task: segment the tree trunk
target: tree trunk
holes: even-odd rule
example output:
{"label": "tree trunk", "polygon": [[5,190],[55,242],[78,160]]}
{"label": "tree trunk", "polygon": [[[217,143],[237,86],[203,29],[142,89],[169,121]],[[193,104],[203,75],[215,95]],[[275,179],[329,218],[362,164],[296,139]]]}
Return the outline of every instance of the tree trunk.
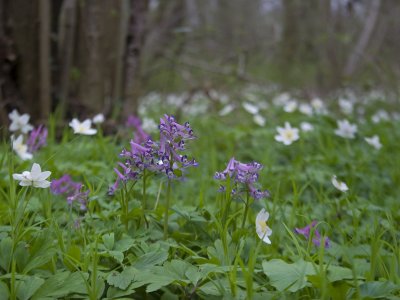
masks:
{"label": "tree trunk", "polygon": [[113,89],[113,94],[112,98],[113,102],[118,105],[114,105],[114,109],[120,109],[122,101],[122,97],[123,77],[124,79],[123,73],[123,69],[124,71],[123,65],[125,50],[126,39],[128,30],[129,14],[129,0],[122,0],[120,8],[120,16],[119,27],[118,40],[115,61],[115,69]]}
{"label": "tree trunk", "polygon": [[50,65],[51,54],[50,51],[50,0],[40,0],[39,3],[40,36],[39,50],[40,74],[40,93],[39,97],[40,101],[40,116],[42,120],[46,120],[49,116],[51,109],[51,88]]}
{"label": "tree trunk", "polygon": [[75,45],[77,15],[77,0],[65,0],[61,9],[59,24],[58,47],[58,61],[60,66],[59,81],[59,101],[60,117],[64,118],[67,106],[69,94],[71,71],[73,60],[73,56]]}
{"label": "tree trunk", "polygon": [[370,8],[369,9],[369,13],[365,21],[364,27],[358,40],[355,46],[348,59],[344,72],[344,76],[350,77],[356,70],[363,56],[374,29],[377,22],[378,17],[381,3],[381,0],[371,0]]}
{"label": "tree trunk", "polygon": [[19,88],[20,97],[25,105],[23,111],[29,110],[33,120],[41,117],[40,111],[39,88],[38,82],[39,74],[39,63],[38,59],[39,55],[38,27],[38,1],[13,0],[9,2],[9,10],[8,14],[10,19],[11,37],[15,44],[17,60],[16,80]]}
{"label": "tree trunk", "polygon": [[147,9],[148,11],[148,0],[131,0],[130,5],[130,16],[128,34],[128,38],[126,54],[126,63],[124,97],[124,104],[123,115],[126,116],[132,113],[137,114],[138,106],[138,99],[140,95],[140,64],[142,48],[144,37]]}

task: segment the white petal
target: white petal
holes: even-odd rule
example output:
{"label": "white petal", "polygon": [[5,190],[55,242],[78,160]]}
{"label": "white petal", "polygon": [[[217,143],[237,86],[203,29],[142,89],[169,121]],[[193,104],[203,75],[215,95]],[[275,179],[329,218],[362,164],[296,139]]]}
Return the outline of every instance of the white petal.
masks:
{"label": "white petal", "polygon": [[41,173],[40,173],[38,177],[35,179],[38,181],[44,180],[48,178],[51,174],[51,172],[49,171],[45,171]]}
{"label": "white petal", "polygon": [[34,180],[36,180],[39,175],[40,177],[41,169],[41,168],[39,164],[35,163],[34,163],[31,170],[31,175]]}
{"label": "white petal", "polygon": [[32,185],[32,181],[25,180],[21,180],[23,181],[20,181],[19,185],[22,186],[31,186]]}
{"label": "white petal", "polygon": [[50,181],[44,180],[40,180],[42,181],[34,181],[33,184],[34,187],[44,188],[48,188],[50,185]]}
{"label": "white petal", "polygon": [[20,181],[25,179],[26,178],[22,175],[24,174],[19,174],[15,173],[14,175],[13,173],[13,179],[15,180],[19,180]]}

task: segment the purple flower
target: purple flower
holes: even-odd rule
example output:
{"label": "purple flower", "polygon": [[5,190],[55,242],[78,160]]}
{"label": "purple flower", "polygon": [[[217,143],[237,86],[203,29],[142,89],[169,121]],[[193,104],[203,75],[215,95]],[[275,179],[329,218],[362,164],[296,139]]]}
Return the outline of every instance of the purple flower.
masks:
{"label": "purple flower", "polygon": [[39,125],[39,126],[31,131],[27,140],[28,151],[29,153],[33,153],[35,152],[46,144],[46,143],[48,132],[47,128],[43,125]]}
{"label": "purple flower", "polygon": [[[118,167],[113,169],[117,175],[117,179],[113,186],[109,188],[108,194],[113,195],[120,182],[126,182],[129,180],[138,180],[143,174],[144,170],[157,173],[165,174],[170,179],[183,178],[182,174],[185,169],[189,167],[198,166],[197,162],[193,159],[189,159],[187,155],[183,153],[186,149],[186,141],[195,138],[189,123],[182,125],[176,122],[173,116],[165,115],[160,120],[159,131],[160,129],[160,139],[158,143],[150,139],[139,143],[133,139],[130,143],[130,150],[123,149],[119,156],[126,161],[118,163]],[[129,124],[137,126],[141,121],[132,116],[128,119]]]}
{"label": "purple flower", "polygon": [[73,182],[69,174],[64,174],[61,178],[57,180],[53,180],[50,185],[50,189],[53,194],[58,195],[62,195],[66,196],[67,201],[69,205],[72,205],[74,201],[79,202],[81,210],[87,210],[87,202],[89,191],[83,192],[81,190],[84,184],[77,182]]}
{"label": "purple flower", "polygon": [[[295,228],[295,233],[303,235],[306,239],[310,239],[311,232],[313,231],[312,241],[315,246],[319,247],[321,244],[321,236],[317,229],[315,228],[318,222],[317,221],[313,221],[312,223],[303,228]],[[328,237],[324,237],[324,247],[329,249],[330,245],[330,241]]]}
{"label": "purple flower", "polygon": [[257,200],[262,198],[266,198],[270,196],[270,194],[268,190],[263,191],[255,187],[255,183],[258,181],[259,173],[263,166],[257,162],[252,162],[246,164],[236,160],[232,157],[228,163],[227,167],[224,171],[215,173],[214,178],[218,180],[226,180],[227,177],[234,179],[234,185],[244,185],[250,194],[250,196]]}
{"label": "purple flower", "polygon": [[138,144],[145,142],[150,139],[151,139],[151,136],[145,132],[143,128],[142,127],[142,123],[140,119],[141,118],[135,117],[137,116],[130,115],[127,120],[126,122],[126,126],[135,128],[134,129],[134,139],[133,141]]}

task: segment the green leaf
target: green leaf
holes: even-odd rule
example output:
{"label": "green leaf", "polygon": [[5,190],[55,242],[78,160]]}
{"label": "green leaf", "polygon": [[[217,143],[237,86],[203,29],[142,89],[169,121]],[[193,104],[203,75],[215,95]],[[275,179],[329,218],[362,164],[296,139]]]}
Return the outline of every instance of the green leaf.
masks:
{"label": "green leaf", "polygon": [[354,277],[353,274],[352,270],[350,269],[338,266],[330,265],[327,270],[327,275],[329,282],[333,282],[338,281],[345,279],[351,279]]}
{"label": "green leaf", "polygon": [[145,270],[153,266],[161,264],[167,260],[168,256],[168,251],[167,251],[160,249],[160,250],[147,253],[141,256],[132,264],[136,269],[141,270]]}
{"label": "green leaf", "polygon": [[54,275],[47,279],[44,283],[35,293],[32,298],[32,300],[37,300],[48,297],[49,298],[58,298],[65,297],[72,293],[77,293],[86,294],[87,290],[86,287],[86,281],[88,277],[88,273],[76,272],[72,273],[68,272],[61,272]]}
{"label": "green leaf", "polygon": [[[382,282],[378,281],[374,281],[372,282],[366,282],[360,285],[359,287],[360,293],[360,297],[363,298],[382,298],[390,296],[392,292],[400,290],[400,286],[395,284],[390,281],[384,281]],[[351,294],[353,295],[355,294],[355,290],[353,288]]]}
{"label": "green leaf", "polygon": [[30,276],[19,282],[17,284],[17,296],[19,300],[27,300],[31,298],[32,296],[39,288],[45,281],[44,279],[38,277],[32,276]]}
{"label": "green leaf", "polygon": [[105,246],[108,250],[113,250],[114,248],[114,241],[115,243],[114,233],[110,233],[108,234],[104,234],[102,237],[103,242]]}
{"label": "green leaf", "polygon": [[117,262],[122,263],[124,258],[124,254],[122,252],[116,251],[107,251],[106,254],[116,260]]}
{"label": "green leaf", "polygon": [[0,296],[1,294],[4,299],[4,300],[8,300],[9,298],[9,290],[7,285],[2,281],[0,281]]}
{"label": "green leaf", "polygon": [[137,272],[134,268],[130,267],[129,267],[125,269],[120,273],[115,271],[110,273],[109,274],[107,278],[107,283],[111,285],[123,290],[125,290],[134,279]]}
{"label": "green leaf", "polygon": [[130,249],[134,244],[134,240],[131,238],[127,236],[125,236],[120,240],[115,243],[114,248],[113,250],[120,251],[120,252],[124,252]]}
{"label": "green leaf", "polygon": [[71,271],[75,271],[77,267],[75,266],[80,263],[81,259],[81,251],[80,247],[76,246],[77,245],[72,245],[68,250],[66,254],[67,254],[64,258],[63,263],[64,261],[65,266]]}
{"label": "green leaf", "polygon": [[4,269],[2,270],[8,271],[8,267],[10,266],[11,262],[11,258],[13,243],[12,239],[9,237],[5,237],[7,238],[3,238],[0,242],[0,266]]}
{"label": "green leaf", "polygon": [[30,255],[28,263],[24,266],[23,273],[26,274],[30,272],[30,271],[40,267],[49,262],[51,258],[55,255],[55,250],[53,247],[53,241],[50,236],[47,232],[43,232],[37,237],[34,242],[29,249]]}
{"label": "green leaf", "polygon": [[268,261],[264,261],[262,264],[264,272],[270,279],[270,284],[275,287],[279,291],[283,291],[288,290],[292,292],[295,292],[309,285],[307,281],[307,275],[314,275],[315,271],[311,263],[300,260],[292,264],[289,264],[279,259],[275,259]]}

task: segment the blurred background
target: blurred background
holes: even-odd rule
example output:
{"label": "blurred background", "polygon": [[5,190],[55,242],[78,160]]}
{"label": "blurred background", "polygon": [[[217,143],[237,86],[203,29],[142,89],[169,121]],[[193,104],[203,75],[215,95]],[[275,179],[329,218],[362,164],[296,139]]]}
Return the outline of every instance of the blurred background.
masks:
{"label": "blurred background", "polygon": [[0,0],[0,82],[1,124],[8,124],[7,113],[13,108],[29,113],[37,120],[44,120],[56,109],[60,118],[76,115],[84,115],[102,112],[107,116],[122,117],[137,113],[140,101],[146,101],[145,95],[154,92],[165,94],[185,92],[185,101],[190,101],[192,95],[200,92],[211,99],[217,90],[235,97],[240,90],[249,85],[283,91],[294,92],[304,98],[324,97],[340,89],[349,88],[360,91],[380,90],[397,97],[399,90],[400,66],[400,0],[103,0]]}

